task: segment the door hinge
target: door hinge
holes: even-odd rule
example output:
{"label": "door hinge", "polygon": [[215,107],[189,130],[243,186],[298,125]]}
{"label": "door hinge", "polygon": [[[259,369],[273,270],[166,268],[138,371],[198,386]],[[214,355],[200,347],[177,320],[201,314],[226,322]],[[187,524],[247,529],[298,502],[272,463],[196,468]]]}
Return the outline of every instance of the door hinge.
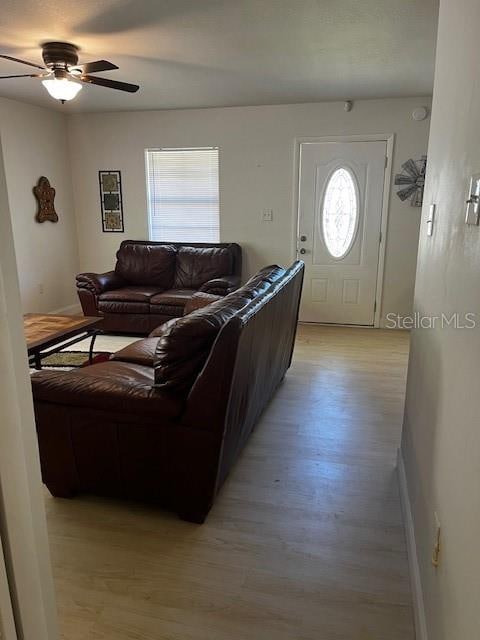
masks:
{"label": "door hinge", "polygon": [[376,312],[377,306],[377,302],[375,299],[374,306],[374,313]]}
{"label": "door hinge", "polygon": [[379,239],[379,243],[381,244],[383,236],[382,237],[382,233],[380,230]]}
{"label": "door hinge", "polygon": [[388,156],[385,156],[385,168],[387,168],[388,164],[388,160],[389,160]]}

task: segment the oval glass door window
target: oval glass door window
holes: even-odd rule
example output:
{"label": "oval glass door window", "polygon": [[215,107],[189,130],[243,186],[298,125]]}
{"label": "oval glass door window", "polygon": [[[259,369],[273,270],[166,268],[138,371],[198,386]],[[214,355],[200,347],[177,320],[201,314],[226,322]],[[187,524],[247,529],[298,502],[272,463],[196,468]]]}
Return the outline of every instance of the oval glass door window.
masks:
{"label": "oval glass door window", "polygon": [[333,258],[339,259],[345,256],[349,251],[355,239],[358,215],[358,193],[352,173],[347,169],[342,167],[334,171],[329,180],[326,187],[321,218],[323,235],[327,249]]}

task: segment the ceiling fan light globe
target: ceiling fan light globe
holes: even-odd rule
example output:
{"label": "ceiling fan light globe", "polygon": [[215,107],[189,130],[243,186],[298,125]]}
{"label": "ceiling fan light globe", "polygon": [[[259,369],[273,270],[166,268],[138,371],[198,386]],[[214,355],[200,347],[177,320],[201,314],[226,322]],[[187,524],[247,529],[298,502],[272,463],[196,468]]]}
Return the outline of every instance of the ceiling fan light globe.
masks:
{"label": "ceiling fan light globe", "polygon": [[66,78],[54,78],[41,81],[43,85],[52,97],[63,102],[71,100],[75,97],[82,88],[82,85],[78,82],[73,81]]}

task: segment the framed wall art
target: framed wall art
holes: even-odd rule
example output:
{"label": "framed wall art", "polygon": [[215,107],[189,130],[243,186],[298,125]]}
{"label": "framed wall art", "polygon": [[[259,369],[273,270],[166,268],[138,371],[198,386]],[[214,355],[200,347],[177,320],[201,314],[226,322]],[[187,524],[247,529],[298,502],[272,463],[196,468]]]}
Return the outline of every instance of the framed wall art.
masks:
{"label": "framed wall art", "polygon": [[101,170],[99,173],[99,179],[100,197],[102,217],[102,226],[103,232],[117,232],[124,233],[123,208],[122,193],[121,172],[116,170]]}

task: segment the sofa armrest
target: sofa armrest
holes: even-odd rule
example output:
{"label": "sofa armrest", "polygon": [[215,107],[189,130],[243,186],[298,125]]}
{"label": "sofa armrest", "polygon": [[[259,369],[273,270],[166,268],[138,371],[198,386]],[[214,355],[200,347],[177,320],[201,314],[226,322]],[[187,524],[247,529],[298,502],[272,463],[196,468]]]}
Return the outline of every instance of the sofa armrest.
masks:
{"label": "sofa armrest", "polygon": [[240,286],[241,280],[240,275],[227,275],[229,276],[224,276],[210,280],[205,283],[200,287],[199,291],[216,295],[226,295],[236,290]]}
{"label": "sofa armrest", "polygon": [[118,288],[125,285],[125,281],[113,271],[100,274],[92,273],[81,273],[76,276],[77,289],[86,289],[96,295],[98,295],[106,291]]}
{"label": "sofa armrest", "polygon": [[219,300],[221,300],[225,297],[222,295],[218,295],[201,291],[197,291],[188,299],[185,305],[183,315],[185,316],[192,312],[200,309],[211,304],[212,303]]}
{"label": "sofa armrest", "polygon": [[111,360],[117,361],[128,362],[145,366],[154,367],[155,353],[158,342],[160,338],[156,337],[147,337],[130,344],[116,352],[111,356]]}

